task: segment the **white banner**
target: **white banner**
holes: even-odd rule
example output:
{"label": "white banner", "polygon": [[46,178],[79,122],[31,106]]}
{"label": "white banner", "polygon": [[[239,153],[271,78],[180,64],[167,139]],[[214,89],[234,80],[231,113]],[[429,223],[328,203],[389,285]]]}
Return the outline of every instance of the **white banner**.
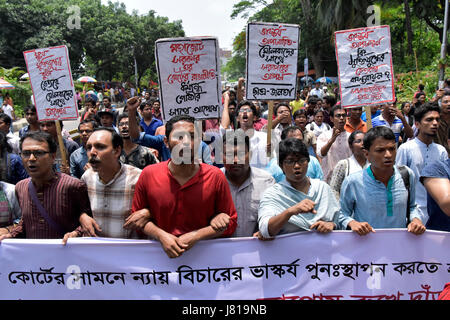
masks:
{"label": "white banner", "polygon": [[23,52],[29,75],[35,104],[39,121],[56,120],[74,120],[78,119],[78,110],[67,47],[66,46],[50,47]]}
{"label": "white banner", "polygon": [[296,100],[297,70],[298,51],[300,30],[298,25],[293,25],[255,22],[247,24],[247,45],[246,98],[250,100]]}
{"label": "white banner", "polygon": [[407,300],[411,299],[432,300],[437,298],[445,283],[450,281],[450,252],[448,248],[450,233],[429,231],[419,237],[402,230],[376,230],[376,232],[363,237],[348,231],[338,231],[327,234],[307,232],[281,236],[272,241],[260,241],[254,238],[219,239],[200,242],[176,260],[168,258],[158,242],[112,239],[81,238],[69,240],[67,246],[63,246],[60,240],[4,240],[0,245],[0,299],[119,299],[234,300],[247,299],[332,300]]}
{"label": "white banner", "polygon": [[156,42],[156,63],[158,71],[160,90],[161,106],[163,110],[163,115],[165,122],[177,115],[190,115],[197,119],[219,118],[221,115],[221,95],[220,82],[219,59],[218,55],[219,47],[217,38],[209,37],[190,38],[161,39]]}
{"label": "white banner", "polygon": [[335,32],[335,36],[336,56],[338,64],[341,104],[345,107],[352,107],[386,103],[395,101],[395,93],[390,31],[389,26],[377,26],[371,27],[339,31]]}

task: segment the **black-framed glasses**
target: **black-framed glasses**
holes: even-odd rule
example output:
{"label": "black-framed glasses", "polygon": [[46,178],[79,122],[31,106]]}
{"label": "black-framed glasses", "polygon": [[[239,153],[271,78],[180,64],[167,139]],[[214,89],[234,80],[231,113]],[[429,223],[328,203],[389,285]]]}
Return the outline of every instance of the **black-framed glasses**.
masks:
{"label": "black-framed glasses", "polygon": [[41,157],[45,155],[46,154],[50,153],[49,151],[37,150],[25,150],[20,153],[21,156],[26,159],[30,158],[31,154],[33,154],[33,155],[36,159]]}
{"label": "black-framed glasses", "polygon": [[299,159],[285,159],[283,162],[283,164],[290,166],[296,165],[294,164],[297,163],[300,165],[303,165],[308,162],[309,159],[307,158],[303,158]]}
{"label": "black-framed glasses", "polygon": [[118,125],[119,127],[128,126],[129,126],[129,122],[119,122]]}
{"label": "black-framed glasses", "polygon": [[341,114],[335,114],[335,117],[338,118],[346,118],[347,116],[347,114],[345,113]]}

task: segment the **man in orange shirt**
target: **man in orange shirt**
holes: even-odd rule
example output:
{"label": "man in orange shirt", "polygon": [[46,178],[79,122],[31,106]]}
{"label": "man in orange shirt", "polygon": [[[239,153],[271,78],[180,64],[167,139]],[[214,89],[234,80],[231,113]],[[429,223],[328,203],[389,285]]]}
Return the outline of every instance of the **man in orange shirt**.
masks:
{"label": "man in orange shirt", "polygon": [[348,114],[346,123],[344,127],[344,128],[347,132],[351,133],[357,130],[359,130],[363,132],[367,132],[367,126],[365,122],[361,120],[362,111],[362,107],[354,107],[356,108],[351,108],[347,109]]}

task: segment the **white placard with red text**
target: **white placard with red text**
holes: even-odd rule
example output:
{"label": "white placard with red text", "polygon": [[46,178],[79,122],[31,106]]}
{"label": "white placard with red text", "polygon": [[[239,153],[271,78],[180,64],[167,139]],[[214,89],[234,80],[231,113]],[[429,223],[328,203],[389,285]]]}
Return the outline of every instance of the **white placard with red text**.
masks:
{"label": "white placard with red text", "polygon": [[141,240],[82,238],[69,239],[67,246],[62,245],[61,239],[49,240],[6,239],[0,245],[0,299],[80,299],[84,300],[107,299],[247,300],[260,299],[317,300],[409,300],[414,299],[435,300],[450,278],[450,232],[426,231],[424,235],[416,236],[403,229],[377,231],[362,237],[351,231],[334,231],[328,234],[320,234],[314,231],[278,236],[272,241],[261,241],[255,238],[237,238],[200,241],[178,258],[172,259],[167,256],[158,242]]}
{"label": "white placard with red text", "polygon": [[156,62],[159,79],[161,104],[163,116],[165,121],[177,115],[189,115],[197,119],[219,118],[221,115],[221,97],[220,82],[219,59],[218,55],[219,47],[217,38],[211,37],[196,37],[194,38],[184,38],[162,39],[156,41]]}
{"label": "white placard with red text", "polygon": [[335,37],[336,57],[338,62],[341,105],[345,107],[350,107],[363,106],[393,102],[395,99],[395,93],[390,31],[389,26],[377,26],[348,30],[344,30],[335,32]]}
{"label": "white placard with red text", "polygon": [[300,30],[298,25],[253,22],[247,25],[247,44],[246,97],[249,100],[296,100],[297,73],[297,65]]}
{"label": "white placard with red text", "polygon": [[28,71],[38,118],[40,121],[53,120],[74,120],[78,119],[78,110],[74,86],[71,72],[68,51],[66,46],[58,46],[56,47],[36,49],[24,52],[24,56]]}

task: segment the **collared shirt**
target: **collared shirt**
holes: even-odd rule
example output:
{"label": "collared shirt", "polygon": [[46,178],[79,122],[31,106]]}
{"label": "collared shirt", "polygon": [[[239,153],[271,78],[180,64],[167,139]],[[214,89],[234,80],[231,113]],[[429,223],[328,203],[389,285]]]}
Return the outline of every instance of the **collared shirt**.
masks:
{"label": "collared shirt", "polygon": [[444,147],[438,144],[434,143],[427,145],[418,138],[417,137],[400,145],[397,152],[396,159],[396,165],[406,165],[414,172],[415,178],[416,188],[415,190],[416,202],[426,219],[421,221],[425,224],[428,220],[427,207],[427,192],[423,184],[419,183],[419,179],[423,168],[436,160],[447,161],[448,155]]}
{"label": "collared shirt", "polygon": [[121,155],[119,159],[122,163],[131,165],[142,170],[142,169],[148,165],[154,164],[158,162],[154,155],[152,154],[150,149],[141,145],[137,145],[135,149],[134,149],[127,155],[124,150],[123,150]]}
{"label": "collared shirt", "polygon": [[[38,199],[52,220],[68,232],[76,230],[80,230],[79,223],[79,218],[82,212],[92,216],[90,207],[86,184],[78,179],[62,173],[56,173],[56,177],[49,185],[44,186],[42,190],[37,190]],[[24,237],[30,239],[56,239],[65,236],[55,229],[44,219],[32,201],[28,189],[31,178],[28,178],[19,182],[16,186],[15,190],[22,212],[22,218],[18,225],[11,229],[11,235],[14,237]]]}
{"label": "collared shirt", "polygon": [[139,124],[143,129],[146,134],[155,135],[155,132],[157,128],[163,125],[163,122],[160,120],[154,117],[153,117],[149,125],[148,126],[142,118]]}
{"label": "collared shirt", "polygon": [[[365,111],[364,110],[361,116],[361,120],[367,123],[367,116]],[[373,119],[381,114],[381,110],[377,110],[375,114],[371,114],[371,119]]]}
{"label": "collared shirt", "polygon": [[[258,212],[260,200],[262,198],[262,194],[270,187],[275,184],[274,178],[267,172],[261,169],[250,167],[250,175],[247,179],[241,186],[237,187],[227,179],[230,189],[234,205],[235,205],[238,217],[237,220],[237,226],[236,230],[231,237],[251,237],[258,229]],[[221,168],[221,171],[225,174],[225,168]]]}
{"label": "collared shirt", "polygon": [[86,183],[93,216],[103,231],[97,234],[102,237],[123,238],[137,238],[135,230],[128,230],[123,228],[126,219],[131,212],[132,202],[136,183],[141,173],[141,170],[129,165],[121,164],[121,168],[117,173],[112,180],[105,184],[100,179],[98,173],[89,168],[80,179]]}
{"label": "collared shirt", "polygon": [[[308,177],[315,179],[323,180],[324,176],[321,166],[319,162],[315,157],[310,155],[309,157],[310,161],[308,163],[308,167],[306,175]],[[265,169],[268,172],[273,176],[276,182],[279,182],[285,179],[284,173],[278,164],[277,158],[272,158],[269,164]]]}
{"label": "collared shirt", "polygon": [[[394,166],[394,173],[391,177],[386,187],[383,183],[374,178],[370,165],[368,168],[350,175],[345,179],[341,187],[340,200],[341,210],[339,220],[341,229],[346,229],[349,222],[355,220],[359,222],[367,222],[374,228],[407,228],[407,206],[408,192],[398,169]],[[417,206],[414,192],[410,192],[410,220],[417,218],[423,221],[423,214]],[[415,190],[416,182],[413,171],[407,167],[410,178],[410,190]]]}
{"label": "collared shirt", "polygon": [[153,220],[157,226],[167,232],[177,236],[209,226],[211,220],[216,214],[225,213],[229,215],[231,219],[228,227],[222,236],[230,236],[236,230],[237,215],[227,181],[220,169],[200,162],[198,172],[188,181],[182,185],[174,178],[168,167],[170,160],[153,165],[144,168],[136,185],[132,206],[132,212],[145,208],[149,209]]}
{"label": "collared shirt", "polygon": [[380,115],[372,119],[372,127],[374,128],[378,126],[385,126],[391,129],[394,133],[396,140],[397,143],[399,139],[399,137],[404,127],[402,121],[397,117],[395,117],[393,122],[390,124],[384,119],[382,113]]}
{"label": "collared shirt", "polygon": [[322,99],[324,95],[324,94],[323,90],[314,88],[310,91],[310,96],[316,95],[318,98]]}
{"label": "collared shirt", "polygon": [[346,131],[341,133],[336,139],[325,156],[321,155],[321,150],[328,142],[331,139],[333,132],[332,130],[322,133],[317,139],[317,146],[316,151],[318,156],[322,158],[322,167],[324,175],[325,181],[328,182],[331,180],[331,176],[334,169],[338,162],[341,160],[351,157],[352,153],[348,144],[348,139],[351,134]]}
{"label": "collared shirt", "polygon": [[351,124],[349,120],[347,119],[346,123],[344,127],[344,128],[347,132],[351,133],[357,130],[364,132],[364,133],[367,132],[367,126],[365,122],[360,119],[360,120],[359,124],[355,127]]}
{"label": "collared shirt", "polygon": [[316,214],[310,213],[303,213],[292,216],[282,228],[279,234],[290,233],[300,231],[308,231],[313,223],[320,221],[334,222],[338,226],[339,205],[330,188],[325,182],[315,179],[310,179],[311,184],[307,194],[300,191],[291,186],[286,179],[270,187],[264,194],[261,200],[258,215],[259,230],[264,237],[270,237],[268,229],[269,225],[269,220],[273,217],[280,214],[289,208],[306,199],[312,200],[315,204]]}
{"label": "collared shirt", "polygon": [[79,179],[81,178],[85,171],[84,168],[87,163],[88,163],[88,159],[87,152],[84,146],[81,146],[81,147],[75,150],[70,156],[70,175]]}

